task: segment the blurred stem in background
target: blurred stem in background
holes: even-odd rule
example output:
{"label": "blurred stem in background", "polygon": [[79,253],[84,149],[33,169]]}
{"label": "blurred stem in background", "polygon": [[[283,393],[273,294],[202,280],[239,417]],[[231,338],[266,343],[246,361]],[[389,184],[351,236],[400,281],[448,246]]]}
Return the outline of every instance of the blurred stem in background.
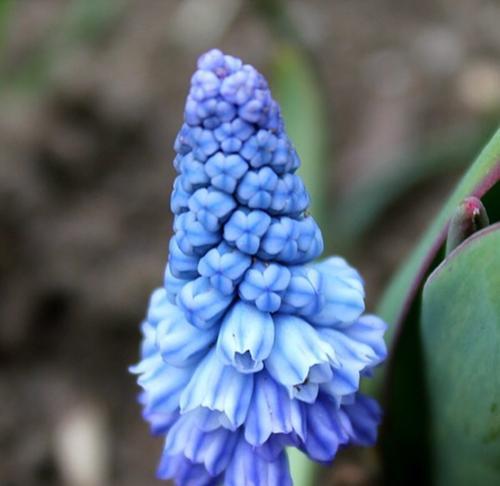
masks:
{"label": "blurred stem in background", "polygon": [[[327,96],[326,88],[320,82],[318,73],[311,56],[288,14],[286,3],[279,0],[259,0],[254,3],[258,11],[265,19],[277,37],[278,48],[272,62],[271,75],[272,91],[281,106],[288,133],[302,161],[299,172],[311,196],[311,212],[322,229],[327,227],[326,189],[329,178],[326,174],[329,157],[327,116],[325,100]],[[294,486],[310,486],[317,484],[320,468],[294,447],[288,451]],[[325,244],[329,245],[328,232],[324,232]]]}

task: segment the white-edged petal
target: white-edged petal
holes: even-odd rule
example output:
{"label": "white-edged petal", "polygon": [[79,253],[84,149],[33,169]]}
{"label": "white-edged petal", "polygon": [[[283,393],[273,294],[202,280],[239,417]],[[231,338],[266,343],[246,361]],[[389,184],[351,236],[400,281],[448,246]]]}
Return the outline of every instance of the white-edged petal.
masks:
{"label": "white-edged petal", "polygon": [[180,406],[182,414],[201,406],[217,412],[227,417],[228,424],[234,429],[242,425],[246,418],[253,391],[253,375],[239,373],[235,368],[222,364],[213,348],[200,363],[180,397]]}
{"label": "white-edged petal", "polygon": [[224,317],[217,343],[217,352],[222,362],[235,367],[239,372],[246,373],[260,371],[263,367],[263,362],[270,354],[274,341],[274,323],[270,314],[259,310],[253,305],[237,301]]}

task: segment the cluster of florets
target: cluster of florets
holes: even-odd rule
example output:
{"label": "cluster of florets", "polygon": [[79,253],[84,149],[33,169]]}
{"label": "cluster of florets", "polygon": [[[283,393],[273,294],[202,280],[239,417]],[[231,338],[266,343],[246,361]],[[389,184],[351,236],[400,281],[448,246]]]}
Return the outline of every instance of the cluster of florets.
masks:
{"label": "cluster of florets", "polygon": [[320,263],[310,263],[323,252],[322,234],[313,218],[307,212],[310,197],[296,171],[301,163],[284,129],[280,111],[263,76],[252,67],[215,49],[200,57],[185,107],[185,122],[175,141],[177,175],[171,198],[171,209],[175,216],[164,285],[153,293],[143,328],[144,338],[142,360],[134,369],[144,390],[141,397],[145,415],[155,433],[168,434],[158,473],[161,478],[174,478],[178,484],[283,485],[291,483],[284,447],[297,446],[316,461],[332,461],[339,447],[350,443],[367,445],[374,442],[380,412],[376,403],[358,393],[360,377],[385,358],[384,323],[374,316],[361,316],[364,310],[363,280],[342,258],[334,257]]}

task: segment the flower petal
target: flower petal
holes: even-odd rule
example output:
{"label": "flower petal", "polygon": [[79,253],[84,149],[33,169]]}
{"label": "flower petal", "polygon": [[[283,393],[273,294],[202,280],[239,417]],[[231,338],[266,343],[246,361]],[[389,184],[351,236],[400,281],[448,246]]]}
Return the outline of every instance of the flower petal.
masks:
{"label": "flower petal", "polygon": [[282,314],[274,317],[275,329],[275,340],[272,352],[265,362],[266,368],[274,379],[288,388],[292,395],[301,391],[293,387],[306,386],[310,371],[315,365],[335,363],[335,353],[330,345],[322,340],[315,329],[302,319],[291,315]]}
{"label": "flower petal", "polygon": [[[274,323],[269,313],[259,311],[254,306],[241,302],[236,302],[223,319],[217,343],[217,350],[220,360],[225,364],[234,366],[240,373],[251,373],[263,369],[263,362],[269,355],[273,346],[274,338]],[[246,360],[241,358],[247,354]]]}
{"label": "flower petal", "polygon": [[267,461],[251,446],[244,439],[240,439],[233,456],[233,458],[226,472],[225,479],[225,486],[269,486],[273,485],[288,486],[292,486],[292,481],[289,470],[287,457],[284,449],[274,461]]}
{"label": "flower petal", "polygon": [[305,438],[305,415],[299,401],[290,399],[286,389],[275,381],[266,371],[262,371],[255,376],[254,392],[245,423],[245,438],[251,445],[259,446],[265,443],[272,434],[287,434],[293,432],[297,433],[301,438]]}
{"label": "flower petal", "polygon": [[198,407],[204,407],[224,415],[233,430],[242,425],[246,418],[253,391],[253,375],[239,373],[234,367],[224,365],[219,359],[213,348],[198,366],[191,379],[181,395],[180,400],[181,413],[185,413]]}
{"label": "flower petal", "polygon": [[190,366],[199,362],[206,353],[211,344],[217,339],[218,330],[216,326],[206,330],[202,330],[192,325],[187,321],[183,312],[179,307],[171,304],[168,309],[167,315],[158,325],[156,337],[159,351],[164,361],[171,365],[179,367]]}

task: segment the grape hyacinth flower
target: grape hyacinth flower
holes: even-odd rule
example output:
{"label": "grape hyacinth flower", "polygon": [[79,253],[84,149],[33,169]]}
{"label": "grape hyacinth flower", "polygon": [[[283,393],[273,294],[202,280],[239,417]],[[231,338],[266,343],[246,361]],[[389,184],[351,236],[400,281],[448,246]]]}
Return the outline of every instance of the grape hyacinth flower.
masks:
{"label": "grape hyacinth flower", "polygon": [[142,359],[133,369],[143,390],[140,396],[144,415],[153,433],[167,436],[157,476],[173,480],[179,485],[292,485],[285,447],[297,447],[315,461],[331,462],[339,449],[350,444],[373,445],[381,413],[376,401],[359,393],[359,381],[385,358],[384,323],[374,315],[364,315],[364,288],[360,275],[339,256],[313,263],[323,250],[322,234],[314,219],[307,212],[310,197],[296,172],[300,162],[287,134],[277,105],[262,74],[240,60],[214,49],[200,57],[185,107],[185,122],[175,141],[177,175],[171,197],[171,208],[175,218],[163,286],[153,292],[143,327]]}

